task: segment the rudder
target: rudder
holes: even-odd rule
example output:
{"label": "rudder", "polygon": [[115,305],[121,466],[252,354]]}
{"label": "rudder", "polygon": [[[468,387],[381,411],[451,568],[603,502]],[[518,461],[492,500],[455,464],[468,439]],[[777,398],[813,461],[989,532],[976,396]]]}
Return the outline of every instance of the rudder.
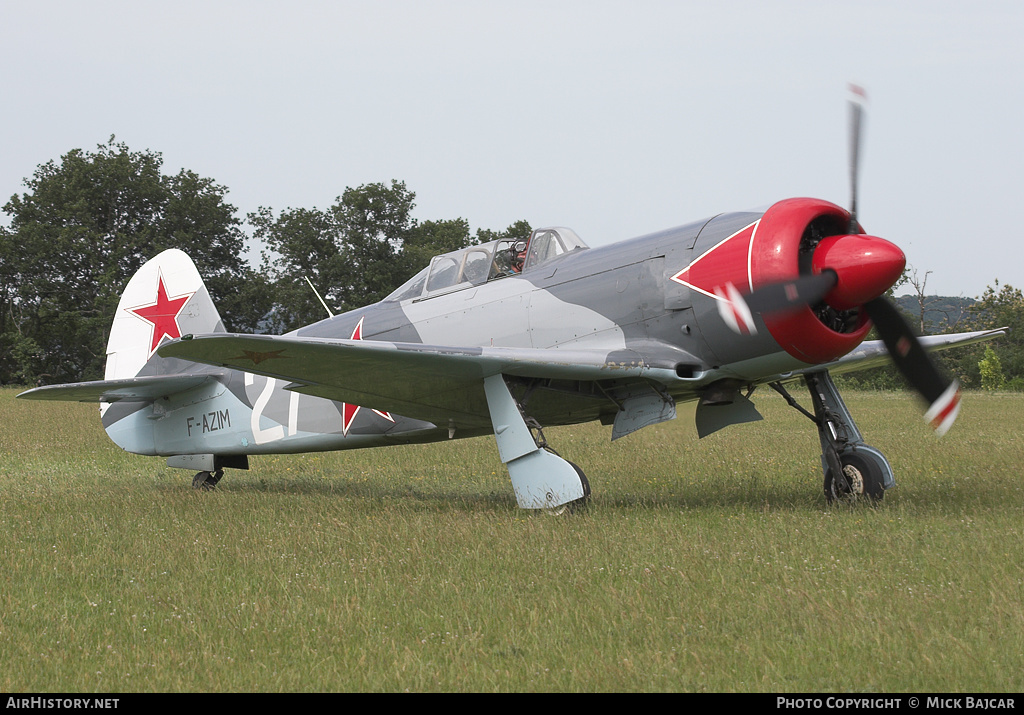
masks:
{"label": "rudder", "polygon": [[129,281],[121,297],[112,325],[106,351],[105,380],[135,377],[140,374],[162,342],[188,334],[225,332],[225,327],[194,263],[186,253],[177,249],[168,249],[146,262]]}

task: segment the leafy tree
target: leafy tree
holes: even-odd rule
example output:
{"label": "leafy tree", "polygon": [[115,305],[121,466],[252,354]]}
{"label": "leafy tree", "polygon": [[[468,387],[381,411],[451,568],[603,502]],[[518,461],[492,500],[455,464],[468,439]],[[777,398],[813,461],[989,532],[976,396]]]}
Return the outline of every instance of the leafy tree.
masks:
{"label": "leafy tree", "polygon": [[941,354],[944,365],[968,387],[980,387],[983,383],[980,365],[985,358],[986,348],[990,348],[999,361],[1002,372],[1009,386],[1013,387],[1020,384],[1020,378],[1024,378],[1024,308],[1024,293],[1010,285],[1000,285],[997,280],[968,310],[965,326],[958,329],[983,330],[1004,327],[1010,328],[1007,334],[990,343],[975,345]]}
{"label": "leafy tree", "polygon": [[1005,381],[1000,360],[998,356],[990,345],[985,346],[984,358],[978,364],[981,380],[981,385],[983,389],[990,390],[996,390],[1002,387]]}
{"label": "leafy tree", "polygon": [[332,309],[342,311],[380,300],[404,280],[405,274],[400,256],[402,247],[417,225],[411,215],[415,196],[402,182],[392,181],[390,185],[375,183],[347,189],[330,209],[287,209],[276,216],[270,208],[262,208],[247,217],[256,237],[266,246],[262,259],[263,269],[274,289],[276,303],[271,328],[277,331],[289,330],[323,318],[323,308],[306,283],[307,278],[318,290]]}
{"label": "leafy tree", "polygon": [[454,251],[472,244],[468,221],[462,218],[451,220],[425,221],[416,225],[403,245],[401,253],[403,278],[399,281],[399,285],[427,265],[433,256]]}
{"label": "leafy tree", "polygon": [[499,239],[510,238],[522,239],[524,240],[528,238],[533,230],[530,224],[524,220],[519,220],[510,225],[502,231],[497,231],[486,229],[478,229],[476,236],[477,243],[484,243]]}
{"label": "leafy tree", "polygon": [[304,209],[287,210],[275,217],[271,209],[261,208],[247,217],[254,230],[254,238],[262,242],[265,247],[262,253],[262,274],[271,288],[275,304],[267,327],[269,332],[280,333],[324,317],[323,310],[304,279],[308,279],[325,295],[328,303],[336,307],[338,303],[338,296],[332,289],[338,282],[333,270],[340,261],[340,250],[335,238],[335,229],[330,213]]}
{"label": "leafy tree", "polygon": [[[346,189],[330,209],[288,209],[277,214],[270,208],[261,208],[247,217],[256,238],[263,243],[262,267],[273,290],[276,303],[269,328],[277,333],[292,330],[325,317],[323,308],[305,280],[312,282],[333,311],[344,311],[381,300],[429,263],[432,257],[502,235],[492,231],[479,230],[475,241],[465,219],[419,221],[412,216],[416,195],[402,182],[393,179],[390,184],[374,183]],[[509,228],[529,233],[529,225],[521,220]]]}
{"label": "leafy tree", "polygon": [[28,307],[24,302],[18,300],[18,277],[13,255],[9,255],[16,245],[9,231],[0,225],[0,382],[15,382],[22,384],[32,381],[33,367],[42,351],[37,343],[23,328],[27,322],[24,310]]}
{"label": "leafy tree", "polygon": [[399,257],[403,246],[416,226],[416,222],[411,215],[414,204],[415,194],[407,189],[404,183],[392,180],[390,187],[380,183],[368,184],[356,189],[346,189],[331,211],[343,241],[344,252],[336,269],[340,277],[341,305],[345,310],[381,300],[406,277]]}
{"label": "leafy tree", "polygon": [[250,281],[258,280],[242,259],[244,237],[234,207],[224,201],[226,189],[185,169],[172,176],[163,175],[161,154],[148,151],[134,152],[112,137],[93,152],[73,149],[56,162],[51,160],[39,166],[25,183],[28,192],[12,196],[3,209],[11,218],[10,228],[0,233],[0,299],[4,313],[0,321],[0,381],[54,382],[101,378],[111,319],[127,280],[147,259],[169,247],[181,248],[193,257],[228,325],[237,330],[255,329],[259,311],[245,294]]}
{"label": "leafy tree", "polygon": [[971,310],[974,329],[1009,328],[1008,333],[990,344],[1000,361],[1003,373],[1012,384],[1015,378],[1024,378],[1024,293],[1019,289],[1007,284],[1001,286],[997,280],[993,286],[989,286]]}

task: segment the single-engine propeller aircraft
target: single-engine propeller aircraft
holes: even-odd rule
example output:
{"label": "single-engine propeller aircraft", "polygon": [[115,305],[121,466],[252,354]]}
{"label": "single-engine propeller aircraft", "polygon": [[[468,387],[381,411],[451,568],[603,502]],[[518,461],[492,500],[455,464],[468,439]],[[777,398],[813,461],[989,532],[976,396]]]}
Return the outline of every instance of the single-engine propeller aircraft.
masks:
{"label": "single-engine propeller aircraft", "polygon": [[[538,228],[525,240],[498,240],[441,255],[382,301],[278,336],[228,334],[194,264],[181,250],[167,250],[143,265],[127,284],[112,324],[103,381],[40,387],[20,394],[25,399],[99,401],[104,428],[115,443],[133,453],[166,456],[168,466],[197,470],[193,486],[209,489],[219,481],[225,468],[247,469],[249,455],[332,450],[432,441],[493,434],[520,507],[534,509],[574,506],[589,498],[590,486],[582,469],[548,448],[541,428],[599,420],[610,427],[612,440],[676,416],[676,403],[695,400],[698,435],[761,418],[749,396],[757,386],[769,385],[815,422],[820,439],[826,499],[860,494],[879,499],[895,483],[892,467],[880,451],[866,444],[830,375],[893,361],[927,404],[925,418],[942,435],[958,415],[959,385],[941,374],[926,353],[1000,336],[1001,330],[917,338],[885,295],[905,269],[904,253],[890,242],[864,233],[855,214],[861,103],[851,103],[851,210],[810,197],[781,200],[764,211],[723,214],[616,244],[591,249],[569,228]],[[808,386],[813,410],[800,407],[785,386],[800,381]],[[873,324],[882,340],[864,342]]]}

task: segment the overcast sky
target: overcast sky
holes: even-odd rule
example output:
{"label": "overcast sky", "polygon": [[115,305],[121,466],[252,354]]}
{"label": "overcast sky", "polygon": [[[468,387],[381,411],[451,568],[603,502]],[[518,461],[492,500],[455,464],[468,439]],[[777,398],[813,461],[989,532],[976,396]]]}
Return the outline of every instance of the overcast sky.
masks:
{"label": "overcast sky", "polygon": [[766,207],[782,197],[815,196],[848,206],[847,85],[864,85],[869,96],[859,207],[864,228],[901,246],[931,293],[977,297],[996,280],[1024,288],[1024,239],[1017,224],[1024,176],[1024,1],[834,2],[587,0],[370,1],[194,2],[0,0],[0,204],[19,191],[38,165],[79,147],[90,151],[113,135],[133,149],[161,152],[167,174],[186,168],[228,187],[228,199],[243,215],[260,207],[329,207],[346,187],[399,178],[416,194],[418,220],[465,217],[473,228],[501,229],[517,220],[573,227],[589,245],[601,245],[727,211]]}

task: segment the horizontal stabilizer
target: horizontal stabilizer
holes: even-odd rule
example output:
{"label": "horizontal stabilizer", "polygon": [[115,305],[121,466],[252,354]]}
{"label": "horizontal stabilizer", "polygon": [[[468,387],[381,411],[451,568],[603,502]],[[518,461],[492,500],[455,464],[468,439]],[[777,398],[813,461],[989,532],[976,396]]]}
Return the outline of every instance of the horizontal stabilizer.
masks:
{"label": "horizontal stabilizer", "polygon": [[73,383],[38,387],[19,394],[18,398],[36,400],[93,402],[108,403],[121,401],[138,402],[148,402],[180,392],[189,390],[219,378],[216,374],[196,374],[163,375]]}

